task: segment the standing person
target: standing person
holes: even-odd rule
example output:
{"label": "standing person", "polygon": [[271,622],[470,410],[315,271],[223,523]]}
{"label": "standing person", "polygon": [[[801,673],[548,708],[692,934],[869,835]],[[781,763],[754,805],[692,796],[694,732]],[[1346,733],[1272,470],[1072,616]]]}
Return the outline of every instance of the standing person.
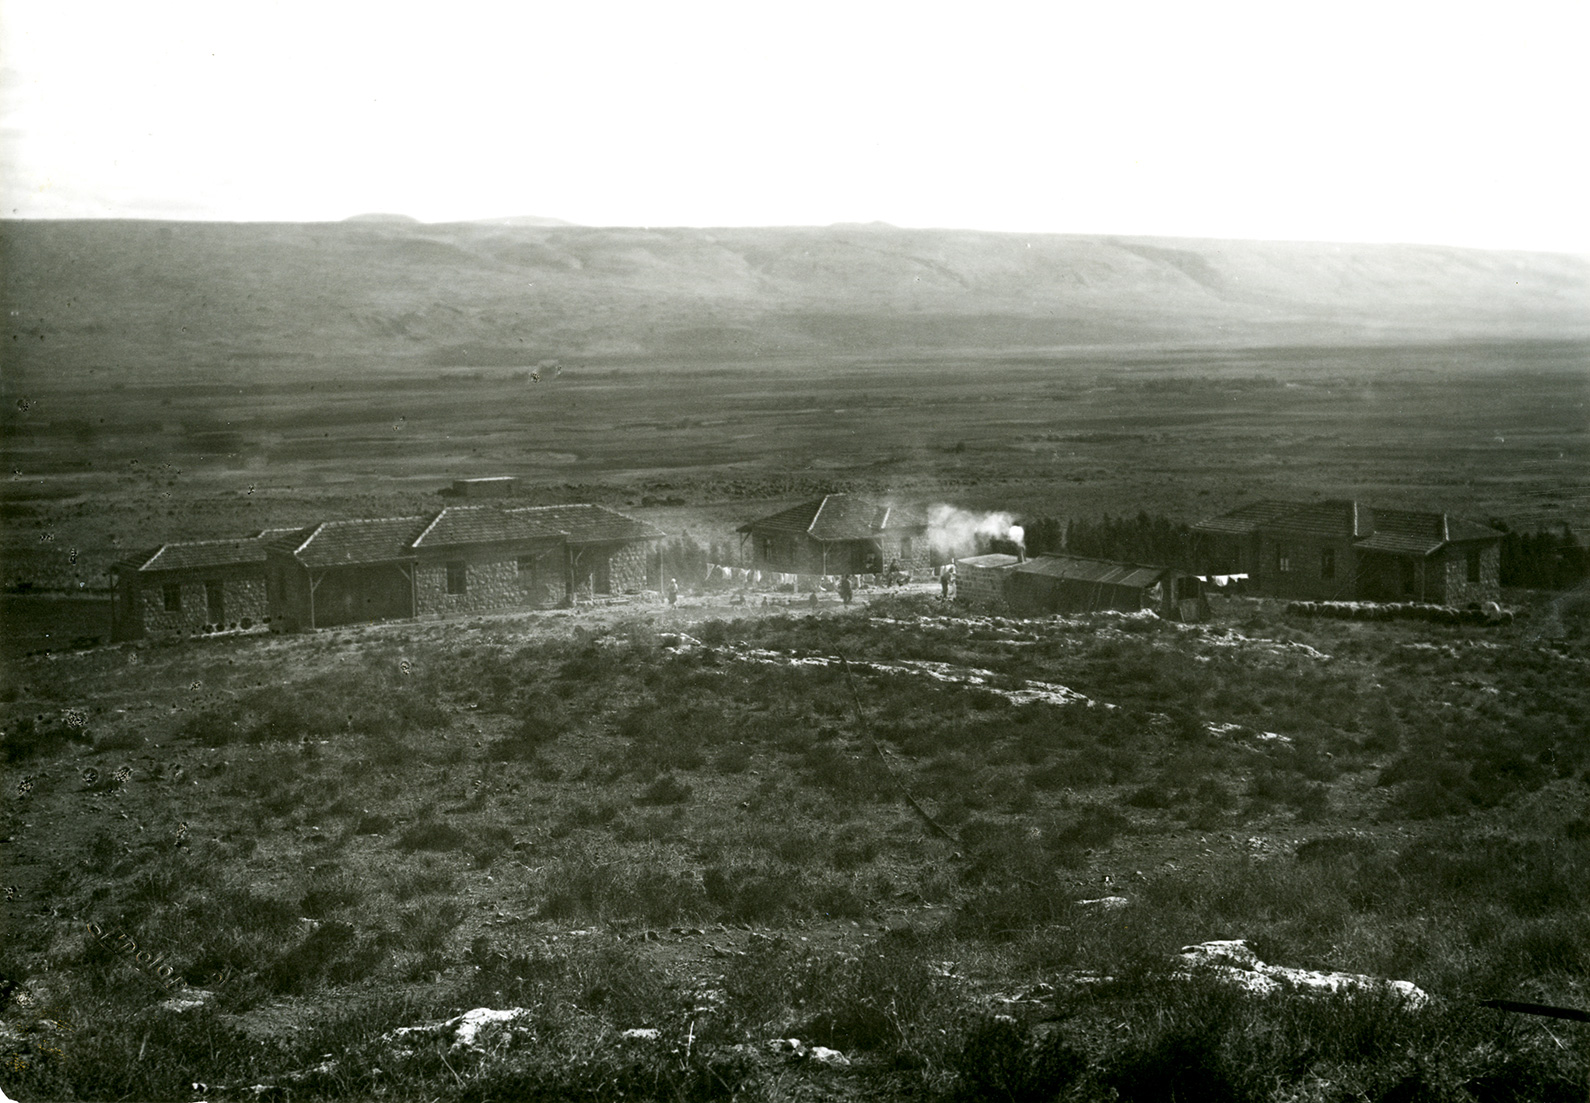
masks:
{"label": "standing person", "polygon": [[853,588],[850,575],[846,574],[841,577],[838,589],[839,595],[844,605],[848,606],[851,602],[853,594]]}
{"label": "standing person", "polygon": [[679,593],[679,585],[676,578],[670,578],[667,584],[666,593],[668,603],[672,606],[677,604]]}
{"label": "standing person", "polygon": [[951,587],[955,577],[955,569],[954,564],[949,564],[940,575],[941,585],[942,599],[947,602],[950,598]]}

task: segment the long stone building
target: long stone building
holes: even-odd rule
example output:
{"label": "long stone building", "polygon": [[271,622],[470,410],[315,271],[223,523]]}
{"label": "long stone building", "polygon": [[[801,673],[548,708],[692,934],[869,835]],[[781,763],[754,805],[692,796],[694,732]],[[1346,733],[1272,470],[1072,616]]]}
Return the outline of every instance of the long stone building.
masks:
{"label": "long stone building", "polygon": [[661,584],[651,547],[666,534],[652,525],[593,504],[502,509],[488,506],[450,507],[433,514],[367,519],[330,520],[307,528],[270,530],[245,538],[164,545],[113,567],[113,640],[184,636],[264,624],[279,630],[308,629],[419,616],[557,607],[599,596],[632,593]]}

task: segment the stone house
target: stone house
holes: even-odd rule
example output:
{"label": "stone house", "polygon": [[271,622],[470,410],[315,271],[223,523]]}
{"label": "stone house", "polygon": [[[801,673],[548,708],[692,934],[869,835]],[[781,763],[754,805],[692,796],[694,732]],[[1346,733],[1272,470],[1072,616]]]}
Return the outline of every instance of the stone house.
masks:
{"label": "stone house", "polygon": [[881,573],[894,563],[917,574],[937,565],[927,537],[928,521],[910,510],[851,494],[829,494],[739,527],[743,550],[749,542],[749,555],[742,550],[742,562],[755,569],[807,576]]}
{"label": "stone house", "polygon": [[1350,498],[1309,503],[1260,501],[1194,525],[1195,556],[1202,574],[1249,574],[1251,587],[1261,594],[1291,599],[1412,601],[1455,605],[1498,598],[1501,532],[1436,512],[1373,508]]}
{"label": "stone house", "polygon": [[266,577],[267,544],[298,530],[265,530],[250,537],[165,544],[112,565],[111,640],[121,641],[145,638],[174,638],[252,627],[270,622]]}

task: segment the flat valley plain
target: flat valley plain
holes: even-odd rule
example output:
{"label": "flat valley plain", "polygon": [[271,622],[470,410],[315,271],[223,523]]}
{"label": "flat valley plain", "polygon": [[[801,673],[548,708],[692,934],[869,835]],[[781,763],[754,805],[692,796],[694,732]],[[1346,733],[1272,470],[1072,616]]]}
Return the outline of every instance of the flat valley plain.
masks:
{"label": "flat valley plain", "polygon": [[696,363],[593,359],[505,369],[308,365],[277,369],[31,371],[5,385],[4,582],[41,589],[102,588],[117,557],[167,541],[232,535],[338,517],[420,512],[444,503],[435,493],[459,476],[518,475],[526,502],[597,500],[693,536],[732,543],[734,526],[806,496],[840,488],[895,496],[904,501],[1068,518],[1151,511],[1189,522],[1258,497],[1350,496],[1389,506],[1432,508],[1521,528],[1590,526],[1590,345],[1541,341],[1335,347],[1164,350],[1107,348],[1042,355],[959,354],[905,359],[782,358]]}

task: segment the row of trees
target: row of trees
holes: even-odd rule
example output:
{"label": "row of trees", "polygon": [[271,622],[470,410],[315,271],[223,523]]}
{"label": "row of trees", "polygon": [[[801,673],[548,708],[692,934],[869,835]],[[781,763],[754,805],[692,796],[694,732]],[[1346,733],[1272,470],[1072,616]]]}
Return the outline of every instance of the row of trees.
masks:
{"label": "row of trees", "polygon": [[1590,548],[1585,547],[1565,523],[1559,532],[1541,531],[1530,533],[1512,531],[1504,522],[1493,520],[1490,524],[1504,533],[1500,551],[1499,573],[1501,585],[1543,589],[1571,589],[1590,577]]}
{"label": "row of trees", "polygon": [[[1162,516],[1141,512],[1134,517],[1107,516],[1097,519],[1074,518],[1064,522],[1047,516],[1025,521],[1025,550],[1035,556],[1047,552],[1063,552],[1100,558],[1190,567],[1192,563],[1192,538],[1189,526]],[[1016,554],[1016,545],[1008,540],[996,539],[990,542],[989,551]]]}

